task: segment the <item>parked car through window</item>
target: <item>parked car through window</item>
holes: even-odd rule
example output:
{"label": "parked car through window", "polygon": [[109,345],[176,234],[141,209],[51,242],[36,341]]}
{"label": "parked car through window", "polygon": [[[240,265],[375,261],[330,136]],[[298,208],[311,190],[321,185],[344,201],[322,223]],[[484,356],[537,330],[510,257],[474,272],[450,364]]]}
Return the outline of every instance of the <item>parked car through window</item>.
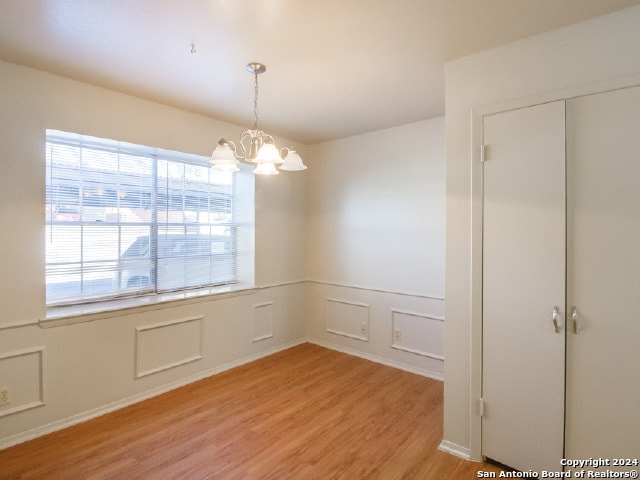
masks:
{"label": "parked car through window", "polygon": [[119,289],[131,289],[140,290],[152,287],[157,282],[157,291],[162,291],[232,282],[235,278],[234,257],[235,250],[232,235],[223,235],[203,236],[195,234],[170,234],[157,236],[157,262],[154,262],[152,237],[146,236],[139,236],[120,258],[118,270],[113,278]]}

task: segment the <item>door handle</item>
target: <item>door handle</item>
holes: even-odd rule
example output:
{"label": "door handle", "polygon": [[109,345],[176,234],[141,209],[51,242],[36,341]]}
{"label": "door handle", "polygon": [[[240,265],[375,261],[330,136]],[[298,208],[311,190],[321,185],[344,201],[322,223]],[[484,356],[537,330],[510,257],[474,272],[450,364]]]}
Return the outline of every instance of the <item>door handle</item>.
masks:
{"label": "door handle", "polygon": [[578,307],[574,306],[572,308],[572,312],[571,316],[572,320],[572,330],[574,334],[578,334],[578,313],[577,308]]}
{"label": "door handle", "polygon": [[559,332],[560,324],[559,326],[560,316],[559,308],[558,306],[554,306],[553,308],[552,319],[553,324],[555,333],[559,333]]}

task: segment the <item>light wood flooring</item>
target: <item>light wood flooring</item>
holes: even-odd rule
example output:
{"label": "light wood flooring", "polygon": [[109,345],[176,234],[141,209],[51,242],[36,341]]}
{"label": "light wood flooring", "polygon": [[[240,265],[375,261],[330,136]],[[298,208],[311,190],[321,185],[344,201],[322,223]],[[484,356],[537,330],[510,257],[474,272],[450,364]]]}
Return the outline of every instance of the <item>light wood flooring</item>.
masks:
{"label": "light wood flooring", "polygon": [[304,344],[55,433],[0,451],[0,479],[124,479],[147,479],[170,480],[183,479],[264,480],[268,479],[325,480],[404,479],[437,480],[477,478],[478,470],[500,472],[496,466],[465,461],[436,449],[442,438],[443,383],[310,344]]}

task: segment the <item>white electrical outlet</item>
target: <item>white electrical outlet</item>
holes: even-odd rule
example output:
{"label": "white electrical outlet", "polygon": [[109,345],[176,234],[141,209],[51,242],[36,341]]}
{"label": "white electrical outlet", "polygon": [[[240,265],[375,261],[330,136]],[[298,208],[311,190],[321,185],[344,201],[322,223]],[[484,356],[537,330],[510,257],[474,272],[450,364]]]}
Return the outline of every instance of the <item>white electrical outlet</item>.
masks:
{"label": "white electrical outlet", "polygon": [[11,403],[10,392],[9,388],[8,387],[0,389],[0,406],[5,405],[7,405]]}
{"label": "white electrical outlet", "polygon": [[394,341],[396,342],[400,342],[401,340],[402,335],[401,334],[401,330],[399,329],[394,329]]}
{"label": "white electrical outlet", "polygon": [[361,334],[366,334],[367,330],[367,326],[365,322],[362,322],[361,325],[361,330],[360,328]]}

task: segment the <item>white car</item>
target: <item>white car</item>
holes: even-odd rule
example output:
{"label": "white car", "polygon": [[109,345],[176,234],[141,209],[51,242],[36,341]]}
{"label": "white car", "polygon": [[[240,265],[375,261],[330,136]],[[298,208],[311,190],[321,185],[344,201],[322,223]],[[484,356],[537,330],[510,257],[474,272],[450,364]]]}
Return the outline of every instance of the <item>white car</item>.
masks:
{"label": "white car", "polygon": [[157,262],[154,262],[151,252],[150,236],[139,236],[119,259],[119,270],[113,283],[120,289],[130,289],[136,291],[154,289],[154,269],[157,291],[164,291],[235,282],[235,246],[231,235],[170,234],[157,236]]}

